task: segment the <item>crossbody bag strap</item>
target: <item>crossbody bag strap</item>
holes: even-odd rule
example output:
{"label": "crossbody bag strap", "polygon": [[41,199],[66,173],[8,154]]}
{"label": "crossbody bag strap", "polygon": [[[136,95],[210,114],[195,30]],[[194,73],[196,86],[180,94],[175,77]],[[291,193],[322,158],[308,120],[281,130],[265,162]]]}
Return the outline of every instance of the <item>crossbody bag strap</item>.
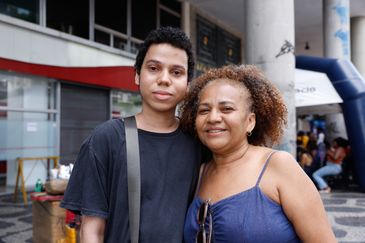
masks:
{"label": "crossbody bag strap", "polygon": [[124,118],[125,129],[126,139],[127,163],[128,192],[129,218],[130,235],[131,239],[131,243],[138,243],[139,241],[140,212],[141,198],[141,185],[140,164],[139,149],[138,136],[138,132],[135,117],[131,115],[131,117]]}

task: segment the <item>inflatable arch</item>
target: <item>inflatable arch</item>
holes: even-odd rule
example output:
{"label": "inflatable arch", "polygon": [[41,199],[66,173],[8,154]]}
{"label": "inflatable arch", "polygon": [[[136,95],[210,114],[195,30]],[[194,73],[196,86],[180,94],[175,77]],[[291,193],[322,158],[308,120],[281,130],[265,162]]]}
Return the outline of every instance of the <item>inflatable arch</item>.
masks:
{"label": "inflatable arch", "polygon": [[353,158],[355,166],[355,171],[361,190],[365,192],[365,81],[361,75],[349,60],[345,60],[305,56],[296,56],[296,68],[320,72],[327,74],[337,92],[343,100],[342,108],[348,136],[353,155]]}

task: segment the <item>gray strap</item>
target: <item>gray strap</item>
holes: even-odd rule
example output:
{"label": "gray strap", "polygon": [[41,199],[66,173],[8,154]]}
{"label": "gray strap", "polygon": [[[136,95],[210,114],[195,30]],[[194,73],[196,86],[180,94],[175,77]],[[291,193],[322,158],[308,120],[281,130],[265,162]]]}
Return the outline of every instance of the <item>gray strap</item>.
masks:
{"label": "gray strap", "polygon": [[125,129],[126,139],[127,163],[128,185],[128,192],[129,214],[129,221],[130,231],[131,243],[138,243],[139,241],[140,212],[141,196],[141,185],[140,164],[138,134],[135,117],[133,116],[131,117],[124,118]]}

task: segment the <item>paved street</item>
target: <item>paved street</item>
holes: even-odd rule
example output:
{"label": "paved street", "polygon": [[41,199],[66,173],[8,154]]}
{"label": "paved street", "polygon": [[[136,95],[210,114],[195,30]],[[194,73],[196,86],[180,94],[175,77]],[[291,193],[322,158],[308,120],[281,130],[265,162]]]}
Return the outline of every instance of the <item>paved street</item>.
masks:
{"label": "paved street", "polygon": [[[365,243],[365,193],[353,192],[344,192],[336,191],[329,194],[321,194],[329,218],[337,238],[340,243]],[[32,242],[32,216],[31,205],[25,208],[21,200],[21,196],[18,197],[18,202],[14,203],[12,200],[12,194],[8,194],[6,195],[0,196],[0,243],[15,243]]]}
{"label": "paved street", "polygon": [[0,243],[32,243],[32,210],[31,205],[24,207],[20,193],[18,197],[18,202],[14,203],[13,200],[13,194],[8,194],[0,197]]}
{"label": "paved street", "polygon": [[365,193],[349,192],[335,192],[328,194],[321,194],[322,199],[325,205],[326,210],[330,221],[333,227],[336,237],[340,243],[361,243],[359,242],[365,243]]}

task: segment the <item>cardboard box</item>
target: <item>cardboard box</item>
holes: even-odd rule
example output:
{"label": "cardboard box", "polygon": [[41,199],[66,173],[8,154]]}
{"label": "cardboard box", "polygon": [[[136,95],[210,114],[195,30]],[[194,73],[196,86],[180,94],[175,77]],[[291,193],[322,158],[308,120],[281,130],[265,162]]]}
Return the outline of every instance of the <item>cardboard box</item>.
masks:
{"label": "cardboard box", "polygon": [[65,218],[66,214],[65,209],[59,207],[61,201],[57,200],[56,201],[48,200],[42,200],[44,201],[36,200],[32,200],[32,208],[33,232],[33,243],[55,243],[60,240],[66,237],[65,230]]}

